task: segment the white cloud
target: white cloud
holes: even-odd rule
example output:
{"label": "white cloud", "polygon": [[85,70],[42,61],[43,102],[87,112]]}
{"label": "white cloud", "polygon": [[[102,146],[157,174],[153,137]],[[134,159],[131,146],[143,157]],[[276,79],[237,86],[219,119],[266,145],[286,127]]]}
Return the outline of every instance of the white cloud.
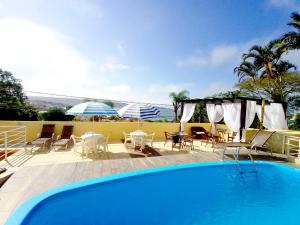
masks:
{"label": "white cloud", "polygon": [[[95,98],[107,98],[118,99],[121,94],[130,92],[130,87],[125,84],[119,84],[111,81],[110,77],[103,74],[99,74],[99,65],[91,61],[80,53],[77,49],[73,47],[70,38],[55,31],[25,19],[17,18],[5,18],[0,20],[0,28],[1,32],[0,39],[0,67],[11,72],[18,78],[23,80],[24,89],[30,91],[44,92]],[[120,69],[127,69],[128,66],[121,64],[112,57],[109,57],[109,60],[103,65],[106,70],[114,71]]]}
{"label": "white cloud", "polygon": [[101,65],[100,67],[100,71],[103,73],[113,73],[122,70],[126,70],[130,68],[130,66],[126,64],[121,63],[117,57],[111,56],[107,56],[104,61]]}
{"label": "white cloud", "polygon": [[295,10],[299,9],[299,1],[297,4],[297,0],[268,0],[267,2],[270,6],[277,7],[284,7]]}
{"label": "white cloud", "polygon": [[193,85],[194,84],[188,83],[171,83],[167,84],[159,83],[153,83],[149,85],[145,92],[140,95],[141,98],[145,100],[143,101],[150,102],[157,102],[161,103],[170,104],[171,102],[169,95],[170,92],[178,92],[184,90],[190,90]]}
{"label": "white cloud", "polygon": [[111,91],[121,93],[129,93],[131,91],[131,87],[128,85],[124,84],[120,84],[118,85],[114,85],[108,88],[111,90]]}
{"label": "white cloud", "polygon": [[126,46],[122,43],[118,43],[117,46],[117,48],[122,56],[127,57],[127,54],[125,48],[126,50]]}
{"label": "white cloud", "polygon": [[192,85],[188,83],[183,83],[181,84],[150,84],[147,89],[148,93],[153,94],[163,93],[178,92],[184,90],[188,90],[186,89]]}
{"label": "white cloud", "polygon": [[256,44],[263,45],[267,43],[274,38],[280,36],[275,33],[267,37],[256,38],[243,43],[232,44],[224,45],[220,45],[208,50],[207,52],[199,51],[199,50],[179,60],[177,60],[176,64],[178,68],[201,68],[205,67],[214,68],[223,66],[227,65],[233,68],[238,65],[241,61],[242,55],[249,50],[252,45]]}
{"label": "white cloud", "polygon": [[75,49],[70,46],[68,42],[68,38],[56,32],[27,20],[18,18],[9,18],[0,20],[0,29],[3,33],[0,37],[0,62],[2,67],[15,73],[21,78],[25,78],[24,81],[26,88],[31,89],[36,89],[38,86],[47,90],[52,86],[49,85],[60,86],[60,83],[65,82],[69,84],[75,84],[86,80],[89,72],[90,66],[89,62]]}
{"label": "white cloud", "polygon": [[177,67],[181,68],[188,67],[186,68],[195,67],[215,67],[222,66],[228,64],[229,64],[240,59],[242,54],[242,48],[244,51],[245,47],[242,45],[222,45],[214,48],[210,50],[206,53],[199,53],[193,54],[177,61],[176,66],[177,64]]}
{"label": "white cloud", "polygon": [[239,48],[238,46],[230,45],[228,46],[222,46],[215,48],[211,51],[210,56],[211,63],[213,66],[217,66],[225,64],[234,60],[239,56],[240,58],[239,52]]}
{"label": "white cloud", "polygon": [[98,18],[99,18],[103,17],[103,13],[100,7],[99,6],[99,2],[91,0],[70,0],[67,2],[69,2],[68,6],[72,7],[73,9],[77,11],[79,15],[84,16],[92,16]]}
{"label": "white cloud", "polygon": [[300,69],[300,50],[296,50],[292,51],[289,51],[284,57],[285,60],[287,60],[295,65],[296,65],[298,70]]}
{"label": "white cloud", "polygon": [[176,63],[177,67],[181,68],[188,67],[199,67],[206,66],[208,64],[208,60],[202,56],[196,55],[193,55],[189,56],[185,57],[187,58],[179,59]]}
{"label": "white cloud", "polygon": [[225,84],[219,81],[215,81],[215,82],[210,83],[206,89],[205,90],[201,90],[201,96],[204,97],[212,96],[212,95],[233,90],[233,87],[232,87],[227,84]]}

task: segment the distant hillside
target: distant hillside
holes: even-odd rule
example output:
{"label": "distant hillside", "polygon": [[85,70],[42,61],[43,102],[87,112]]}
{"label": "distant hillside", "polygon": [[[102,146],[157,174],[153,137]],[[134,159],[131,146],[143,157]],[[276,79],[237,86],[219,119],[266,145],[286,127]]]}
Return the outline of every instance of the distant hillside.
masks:
{"label": "distant hillside", "polygon": [[[69,98],[47,97],[41,96],[28,96],[28,101],[35,106],[38,110],[39,111],[45,111],[52,107],[67,108],[65,107],[72,106],[84,102],[84,100],[83,99]],[[166,119],[170,121],[174,119],[174,114],[172,108],[157,106],[161,113],[161,117],[157,119]],[[116,101],[113,101],[115,109],[117,109],[117,110],[126,105],[127,104]]]}

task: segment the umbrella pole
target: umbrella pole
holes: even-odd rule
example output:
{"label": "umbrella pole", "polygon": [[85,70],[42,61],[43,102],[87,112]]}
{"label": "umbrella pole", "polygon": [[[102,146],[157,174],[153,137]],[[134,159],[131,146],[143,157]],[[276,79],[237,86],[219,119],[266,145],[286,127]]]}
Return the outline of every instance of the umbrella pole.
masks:
{"label": "umbrella pole", "polygon": [[94,119],[94,114],[93,116],[93,131],[95,134],[95,130]]}

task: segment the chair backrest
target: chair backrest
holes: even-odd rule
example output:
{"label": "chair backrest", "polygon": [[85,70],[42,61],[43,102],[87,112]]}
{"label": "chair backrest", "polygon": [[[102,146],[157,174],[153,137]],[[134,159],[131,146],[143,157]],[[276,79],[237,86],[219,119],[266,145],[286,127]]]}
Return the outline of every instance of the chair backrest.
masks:
{"label": "chair backrest", "polygon": [[61,134],[61,139],[70,139],[72,134],[73,134],[73,130],[74,126],[72,125],[68,126],[70,125],[66,126],[63,126],[62,135]]}
{"label": "chair backrest", "polygon": [[164,134],[165,132],[165,138],[168,139],[172,139],[173,135],[170,133],[165,131]]}
{"label": "chair backrest", "polygon": [[130,138],[131,136],[129,133],[123,132],[124,137]]}
{"label": "chair backrest", "polygon": [[104,137],[105,139],[105,144],[108,144],[109,140],[109,136]]}
{"label": "chair backrest", "polygon": [[74,145],[77,143],[81,142],[84,140],[80,137],[76,137],[76,136],[72,134],[70,137],[73,141]]}
{"label": "chair backrest", "polygon": [[275,131],[261,130],[259,130],[255,135],[252,140],[251,142],[251,146],[254,147],[263,147],[268,140],[273,134],[274,132],[275,134]]}
{"label": "chair backrest", "polygon": [[53,124],[44,124],[42,128],[41,134],[40,137],[43,138],[52,138],[54,131],[55,125]]}
{"label": "chair backrest", "polygon": [[148,134],[144,137],[147,139],[149,139],[153,140],[155,135],[155,133],[150,133],[152,134]]}

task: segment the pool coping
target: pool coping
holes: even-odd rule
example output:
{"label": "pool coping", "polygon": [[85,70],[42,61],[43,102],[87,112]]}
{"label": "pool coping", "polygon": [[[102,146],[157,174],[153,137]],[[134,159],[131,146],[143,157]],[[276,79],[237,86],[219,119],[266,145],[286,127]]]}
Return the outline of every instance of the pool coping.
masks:
{"label": "pool coping", "polygon": [[[178,170],[191,168],[206,167],[218,166],[223,165],[237,165],[237,162],[234,161],[226,161],[222,162],[207,162],[182,164],[152,168],[136,170],[127,172],[94,178],[63,185],[53,188],[47,191],[41,193],[33,197],[26,201],[17,208],[10,216],[4,225],[10,225],[23,224],[29,216],[43,204],[47,200],[61,194],[65,192],[74,191],[85,188],[102,183],[112,182],[123,179],[129,179],[133,177],[141,176],[149,174]],[[270,165],[295,171],[300,169],[291,166],[273,162],[263,161],[255,161],[255,164],[259,164]],[[239,165],[248,165],[253,163],[248,160],[238,161]]]}

